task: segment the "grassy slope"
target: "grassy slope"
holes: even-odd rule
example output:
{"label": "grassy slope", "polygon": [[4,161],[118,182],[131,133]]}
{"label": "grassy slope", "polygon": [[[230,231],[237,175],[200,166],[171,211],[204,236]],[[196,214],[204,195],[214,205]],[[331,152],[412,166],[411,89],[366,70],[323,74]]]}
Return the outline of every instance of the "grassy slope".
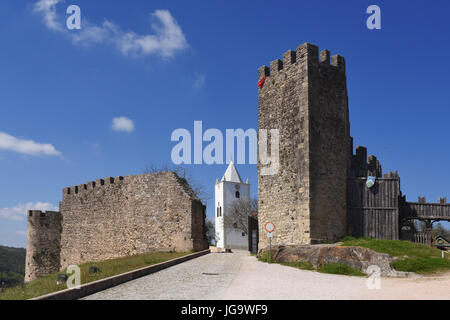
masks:
{"label": "grassy slope", "polygon": [[[183,256],[190,253],[169,252],[165,253],[161,252],[155,252],[146,254],[92,263],[85,263],[80,265],[81,273],[81,283],[83,284],[98,280],[123,273]],[[6,289],[4,292],[0,292],[0,300],[21,300],[28,299],[68,288],[65,284],[59,285],[56,284],[57,274],[51,274],[24,285],[20,285],[15,287]],[[100,269],[100,273],[89,274],[89,266],[95,266]]]}
{"label": "grassy slope", "polygon": [[[355,238],[348,237],[343,240],[342,246],[358,246],[368,248],[381,253],[386,253],[399,259],[391,264],[396,270],[401,271],[413,272],[421,274],[430,274],[442,271],[450,271],[450,255],[446,254],[444,259],[441,258],[441,251],[431,247],[406,241],[381,240],[366,238],[355,239]],[[358,270],[350,267],[345,264],[328,264],[317,269],[316,271],[326,273],[347,275],[360,276],[365,276],[365,274]],[[282,263],[280,264],[306,270],[315,270],[309,263],[301,262],[295,262],[293,263]],[[268,262],[268,253],[258,258],[261,262]]]}
{"label": "grassy slope", "polygon": [[17,285],[23,283],[25,270],[25,260],[26,250],[22,248],[12,248],[8,247],[0,246],[0,287],[3,282],[6,287]]}
{"label": "grassy slope", "polygon": [[448,253],[445,259],[441,259],[441,250],[423,245],[414,243],[408,241],[394,240],[379,240],[367,238],[356,239],[352,238],[346,238],[343,242],[343,246],[359,246],[368,248],[378,252],[391,254],[391,256],[399,258],[399,260],[393,262],[392,265],[396,270],[401,271],[415,272],[421,274],[427,274],[442,271],[450,271],[450,261]]}

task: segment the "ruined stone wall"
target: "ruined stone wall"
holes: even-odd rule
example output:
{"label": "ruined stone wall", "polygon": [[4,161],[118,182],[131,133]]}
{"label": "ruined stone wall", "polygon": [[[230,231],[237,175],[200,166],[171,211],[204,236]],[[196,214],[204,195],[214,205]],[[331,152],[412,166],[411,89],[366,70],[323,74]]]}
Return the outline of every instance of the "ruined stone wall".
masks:
{"label": "ruined stone wall", "polygon": [[[346,190],[350,143],[347,96],[344,59],[336,54],[330,64],[328,51],[322,51],[320,63],[317,46],[305,43],[293,51],[289,50],[283,56],[283,60],[274,60],[269,67],[264,66],[259,69],[259,79],[266,77],[265,83],[259,90],[259,129],[278,129],[280,133],[280,169],[277,174],[268,176],[261,175],[261,163],[258,164],[259,232],[265,235],[264,224],[269,221],[275,223],[276,231],[272,241],[276,244],[304,244],[333,240],[345,234],[346,218]],[[259,247],[264,248],[268,243],[267,237],[261,235]]]}
{"label": "ruined stone wall", "polygon": [[60,209],[62,216],[61,255],[61,267],[64,268],[72,264],[78,264],[89,261],[97,261],[163,250],[185,251],[205,249],[207,245],[204,234],[204,227],[205,209],[200,200],[196,198],[186,181],[170,171],[159,173],[122,177],[110,178],[64,189]]}
{"label": "ruined stone wall", "polygon": [[47,274],[59,271],[60,267],[60,251],[61,229],[61,216],[59,212],[28,211],[28,231],[25,273],[25,282],[29,282]]}

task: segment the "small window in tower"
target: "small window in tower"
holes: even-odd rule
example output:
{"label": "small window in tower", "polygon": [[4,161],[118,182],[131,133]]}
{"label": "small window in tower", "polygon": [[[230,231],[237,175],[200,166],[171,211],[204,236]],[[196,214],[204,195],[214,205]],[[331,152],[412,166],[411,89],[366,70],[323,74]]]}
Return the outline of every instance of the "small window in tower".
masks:
{"label": "small window in tower", "polygon": [[236,198],[240,198],[240,192],[238,191],[237,190],[235,194]]}
{"label": "small window in tower", "polygon": [[218,214],[220,213],[220,209],[221,208],[217,207],[217,217],[221,216]]}
{"label": "small window in tower", "polygon": [[219,208],[220,214],[221,217],[222,215],[222,207]]}
{"label": "small window in tower", "polygon": [[238,227],[237,223],[234,223],[233,226],[236,230]]}

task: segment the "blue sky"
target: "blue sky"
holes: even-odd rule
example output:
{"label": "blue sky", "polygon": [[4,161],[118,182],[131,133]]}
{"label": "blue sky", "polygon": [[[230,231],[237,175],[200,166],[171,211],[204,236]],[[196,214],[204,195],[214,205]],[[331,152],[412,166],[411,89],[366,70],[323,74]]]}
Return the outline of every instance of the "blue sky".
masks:
{"label": "blue sky", "polygon": [[[449,146],[450,92],[449,87],[450,53],[448,14],[450,7],[449,1],[370,1],[356,0],[338,1],[146,1],[71,0],[55,4],[58,0],[45,0],[37,10],[36,1],[5,0],[0,2],[0,139],[0,244],[25,247],[26,227],[25,210],[31,207],[54,209],[62,198],[62,188],[109,176],[138,174],[149,164],[171,164],[171,150],[175,144],[170,139],[172,131],[178,128],[193,130],[193,120],[202,120],[204,129],[257,128],[257,69],[306,41],[346,57],[351,127],[355,145],[367,145],[369,154],[377,155],[385,170],[399,170],[403,191],[409,200],[415,201],[418,195],[425,195],[429,201],[436,201],[439,196],[450,196]],[[214,181],[223,175],[227,165],[191,165],[190,169],[213,195]],[[65,29],[66,9],[71,4],[79,5],[82,15],[82,31]],[[367,30],[365,9],[373,3],[381,7],[381,30]],[[256,196],[256,165],[242,165],[237,167],[243,179],[250,178],[252,193]],[[208,201],[208,215],[213,216],[213,201]]]}

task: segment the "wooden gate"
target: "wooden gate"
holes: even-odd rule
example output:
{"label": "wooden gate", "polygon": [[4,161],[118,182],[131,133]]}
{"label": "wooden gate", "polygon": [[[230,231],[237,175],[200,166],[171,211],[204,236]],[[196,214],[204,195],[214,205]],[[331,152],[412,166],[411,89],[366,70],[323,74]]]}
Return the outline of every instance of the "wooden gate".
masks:
{"label": "wooden gate", "polygon": [[249,233],[248,231],[249,251],[253,254],[257,254],[258,252],[259,231],[258,228],[258,219],[250,216],[248,220],[248,225]]}

